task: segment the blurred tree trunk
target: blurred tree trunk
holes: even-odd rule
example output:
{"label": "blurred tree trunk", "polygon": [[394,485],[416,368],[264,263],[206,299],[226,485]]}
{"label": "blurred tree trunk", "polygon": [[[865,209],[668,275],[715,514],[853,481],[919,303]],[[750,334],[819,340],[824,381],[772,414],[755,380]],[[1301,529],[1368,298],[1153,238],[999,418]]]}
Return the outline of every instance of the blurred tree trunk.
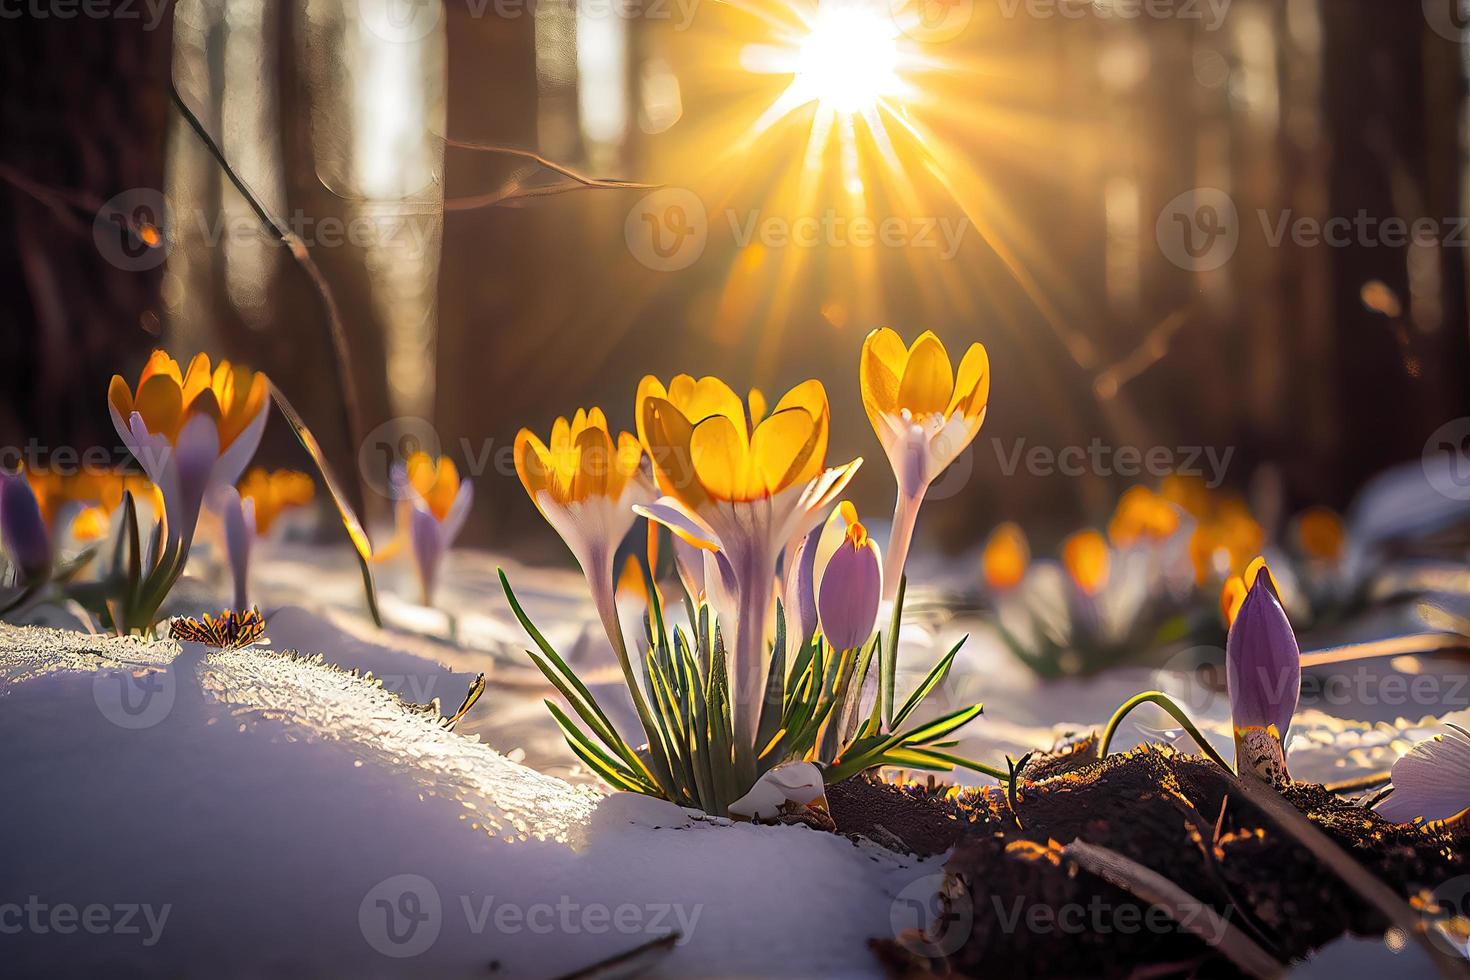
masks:
{"label": "blurred tree trunk", "polygon": [[[1354,221],[1361,213],[1378,223],[1367,232],[1378,244],[1353,229],[1351,247],[1335,249],[1331,293],[1337,331],[1333,368],[1342,397],[1337,427],[1348,436],[1338,459],[1338,486],[1357,486],[1381,464],[1412,450],[1441,424],[1466,412],[1470,397],[1465,381],[1470,362],[1466,341],[1465,248],[1432,243],[1400,247],[1382,244],[1384,219],[1427,220],[1440,238],[1454,232],[1465,207],[1461,197],[1465,84],[1461,47],[1431,31],[1419,13],[1377,0],[1332,0],[1324,24],[1324,111],[1332,145],[1329,214]],[[1364,302],[1364,288],[1377,281],[1388,286],[1395,303],[1375,309]]]}
{"label": "blurred tree trunk", "polygon": [[142,261],[142,268],[119,267],[124,234],[103,215],[100,232],[93,236],[99,210],[119,193],[137,188],[157,193],[162,187],[168,114],[167,76],[173,7],[165,6],[157,23],[141,3],[134,17],[6,19],[0,36],[0,199],[0,343],[3,347],[5,391],[0,403],[0,443],[15,447],[33,436],[45,444],[116,445],[104,399],[110,374],[139,367],[158,335],[161,270],[156,262]]}

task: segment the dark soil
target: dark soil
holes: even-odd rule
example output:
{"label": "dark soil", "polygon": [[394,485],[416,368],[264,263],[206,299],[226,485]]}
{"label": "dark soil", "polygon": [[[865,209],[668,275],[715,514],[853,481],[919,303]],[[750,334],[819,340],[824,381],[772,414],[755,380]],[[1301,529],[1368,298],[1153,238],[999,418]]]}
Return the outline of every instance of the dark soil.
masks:
{"label": "dark soil", "polygon": [[[1017,784],[1013,811],[1006,786],[961,791],[932,781],[898,785],[865,775],[828,788],[829,806],[838,831],[925,856],[955,848],[947,864],[950,920],[960,924],[939,942],[875,940],[875,949],[894,975],[957,974],[1008,977],[1236,976],[1238,969],[1197,935],[1164,918],[1161,911],[1079,868],[1060,851],[1074,839],[1105,847],[1158,872],[1222,916],[1285,964],[1345,933],[1380,934],[1388,927],[1381,915],[1264,814],[1236,795],[1222,770],[1202,756],[1183,755],[1165,747],[1145,747],[1098,762],[1090,745],[1029,762]],[[1466,831],[1395,824],[1312,783],[1282,787],[1283,796],[1360,862],[1411,902],[1423,902],[1439,884],[1470,871]]]}

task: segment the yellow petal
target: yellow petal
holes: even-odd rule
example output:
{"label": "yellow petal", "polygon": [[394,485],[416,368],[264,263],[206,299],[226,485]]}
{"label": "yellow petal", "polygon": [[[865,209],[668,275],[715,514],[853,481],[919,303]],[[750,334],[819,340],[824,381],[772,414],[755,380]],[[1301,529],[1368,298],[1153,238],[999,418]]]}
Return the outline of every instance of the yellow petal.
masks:
{"label": "yellow petal", "polygon": [[[202,391],[211,387],[213,379],[210,359],[206,353],[199,352],[190,363],[182,379],[183,399],[186,406]],[[216,398],[220,405],[225,405],[229,404],[223,398]]]}
{"label": "yellow petal", "polygon": [[649,444],[644,424],[644,405],[650,399],[655,398],[668,401],[668,393],[663,384],[654,375],[646,375],[640,380],[634,402],[635,430],[639,440],[646,448]]}
{"label": "yellow petal", "polygon": [[708,499],[696,477],[691,446],[693,428],[689,421],[671,401],[652,395],[642,402],[640,417],[640,429],[644,434],[643,442],[653,466],[657,481],[662,491],[682,500],[691,507],[696,507]]}
{"label": "yellow petal", "polygon": [[[803,477],[810,469],[819,435],[817,422],[808,411],[802,408],[790,408],[775,412],[758,426],[751,440],[750,453],[753,463],[752,484],[745,495],[746,500],[758,495],[773,495],[788,487],[815,477],[816,473]],[[816,466],[820,470],[820,460],[815,460]]]}
{"label": "yellow petal", "polygon": [[1227,579],[1222,588],[1220,599],[1220,605],[1222,617],[1227,627],[1232,626],[1239,611],[1249,591],[1242,578],[1233,576]]}
{"label": "yellow petal", "polygon": [[459,490],[460,480],[455,464],[448,457],[440,457],[432,485],[426,497],[426,501],[435,518],[442,522],[447,515]]}
{"label": "yellow petal", "polygon": [[746,429],[745,405],[738,396],[724,381],[708,375],[694,383],[687,396],[687,400],[682,404],[671,394],[672,398],[690,421],[696,424],[703,419],[715,416],[722,416]]}
{"label": "yellow petal", "polygon": [[954,375],[950,361],[943,345],[933,333],[927,331],[911,346],[899,388],[898,399],[899,407],[918,417],[944,412],[949,405],[954,386]]}
{"label": "yellow petal", "polygon": [[247,369],[236,368],[230,374],[226,382],[215,389],[217,394],[221,387],[224,391],[220,404],[226,408],[221,425],[221,449],[227,448],[244,430],[257,415],[269,396],[269,380],[263,372],[252,372]]}
{"label": "yellow petal", "polygon": [[578,457],[571,484],[571,500],[583,501],[593,497],[606,497],[612,469],[615,464],[613,443],[605,430],[594,428],[584,428],[578,436],[576,447]]}
{"label": "yellow petal", "polygon": [[152,376],[161,375],[172,378],[178,385],[182,386],[183,376],[176,361],[162,349],[155,349],[139,375],[139,388]]}
{"label": "yellow petal", "polygon": [[955,381],[952,399],[946,411],[946,418],[959,409],[966,418],[973,418],[987,407],[990,388],[990,371],[987,351],[982,344],[976,343],[971,345],[962,359]]}
{"label": "yellow petal", "polygon": [[643,454],[643,447],[637,438],[630,433],[622,432],[618,437],[616,454],[613,469],[607,485],[607,494],[614,499],[620,499],[626,485],[637,473]]}
{"label": "yellow petal", "polygon": [[897,413],[899,386],[908,356],[907,350],[898,334],[885,327],[871,331],[864,342],[860,363],[860,387],[865,410],[876,427],[878,415]]}
{"label": "yellow petal", "polygon": [[698,482],[711,497],[721,500],[736,500],[749,499],[747,491],[750,483],[751,460],[745,434],[731,419],[722,415],[713,415],[694,426],[690,441],[690,452]]}
{"label": "yellow petal", "polygon": [[182,394],[178,382],[171,376],[165,373],[155,373],[140,385],[132,409],[142,416],[145,425],[150,433],[163,434],[171,441],[175,438],[183,413]]}
{"label": "yellow petal", "polygon": [[757,388],[751,388],[747,400],[749,411],[749,422],[752,429],[765,417],[767,410],[767,402],[763,393]]}
{"label": "yellow petal", "polygon": [[132,393],[125,380],[120,375],[114,375],[109,385],[108,396],[111,405],[125,422],[133,410],[133,402]]}
{"label": "yellow petal", "polygon": [[517,473],[528,495],[540,506],[537,497],[541,492],[552,492],[554,468],[549,459],[549,450],[528,428],[522,428],[516,436],[514,446],[514,457]]}

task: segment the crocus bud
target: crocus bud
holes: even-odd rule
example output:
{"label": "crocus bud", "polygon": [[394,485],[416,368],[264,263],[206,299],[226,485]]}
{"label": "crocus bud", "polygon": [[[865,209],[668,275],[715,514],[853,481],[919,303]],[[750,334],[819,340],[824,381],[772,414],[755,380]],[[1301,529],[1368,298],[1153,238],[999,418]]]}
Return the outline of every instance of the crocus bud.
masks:
{"label": "crocus bud", "polygon": [[1288,780],[1284,744],[1299,699],[1301,679],[1299,648],[1289,621],[1281,605],[1270,572],[1261,567],[1238,610],[1227,639],[1227,679],[1237,751],[1237,769],[1274,783]]}
{"label": "crocus bud", "polygon": [[23,579],[29,583],[45,579],[50,573],[52,559],[50,538],[34,492],[24,475],[0,471],[0,540],[10,560],[19,570]]}
{"label": "crocus bud", "polygon": [[860,522],[853,520],[848,524],[845,536],[820,571],[817,584],[817,612],[823,633],[833,648],[840,651],[859,648],[867,642],[874,632],[882,590],[881,560],[876,543],[871,540]]}

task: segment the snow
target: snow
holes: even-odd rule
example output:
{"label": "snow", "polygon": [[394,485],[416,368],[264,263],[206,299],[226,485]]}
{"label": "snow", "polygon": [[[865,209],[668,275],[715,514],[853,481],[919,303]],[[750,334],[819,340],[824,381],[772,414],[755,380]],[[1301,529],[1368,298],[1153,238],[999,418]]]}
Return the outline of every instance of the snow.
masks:
{"label": "snow", "polygon": [[[0,925],[22,923],[21,932],[3,936],[8,972],[65,975],[136,974],[241,976],[553,976],[592,964],[676,928],[684,934],[657,974],[877,975],[866,940],[893,934],[894,896],[937,866],[799,827],[760,827],[703,820],[662,801],[600,793],[516,764],[473,737],[449,731],[371,680],[277,649],[208,652],[195,644],[113,642],[82,635],[2,629],[6,670],[1,693],[0,827],[7,837],[0,880]],[[409,655],[339,637],[333,655],[345,664],[455,682]],[[143,725],[117,725],[113,664],[123,664],[156,683],[127,692]],[[288,617],[281,633],[309,632],[303,619]],[[76,924],[85,920],[108,932],[94,936]]]}
{"label": "snow", "polygon": [[[382,577],[387,629],[366,623],[356,566],[341,550],[294,545],[266,551],[257,562],[255,588],[269,624],[269,648],[212,653],[194,644],[113,639],[71,631],[0,627],[0,946],[13,973],[193,975],[254,976],[551,976],[582,968],[680,927],[682,943],[656,965],[658,975],[877,975],[867,941],[908,925],[909,897],[935,892],[943,857],[922,861],[801,827],[759,827],[704,818],[659,801],[604,792],[569,752],[540,700],[553,692],[522,652],[528,643],[499,592],[493,555],[452,553],[441,591],[445,613],[392,597],[393,572]],[[971,634],[930,713],[981,700],[987,707],[955,751],[994,763],[1103,726],[1117,705],[1140,690],[1174,690],[1221,752],[1231,754],[1228,699],[1170,667],[1117,669],[1094,678],[1044,682],[1029,673],[977,622],[916,589],[901,648],[900,697],[962,636]],[[1383,769],[1434,726],[1433,708],[1317,697],[1306,700],[1293,728],[1289,762],[1297,778],[1340,779]],[[618,673],[577,574],[512,567],[511,582],[552,643],[590,678],[589,685],[623,731],[636,731]],[[217,609],[222,582],[188,579],[169,601],[173,612]],[[1119,749],[1175,727],[1166,715],[1146,707],[1118,732]],[[488,678],[486,694],[453,733],[442,726],[480,672]],[[84,919],[107,932],[57,931]],[[50,610],[45,623],[75,624],[66,610]],[[1414,669],[1451,682],[1435,661]],[[1369,681],[1395,669],[1379,663]]]}

